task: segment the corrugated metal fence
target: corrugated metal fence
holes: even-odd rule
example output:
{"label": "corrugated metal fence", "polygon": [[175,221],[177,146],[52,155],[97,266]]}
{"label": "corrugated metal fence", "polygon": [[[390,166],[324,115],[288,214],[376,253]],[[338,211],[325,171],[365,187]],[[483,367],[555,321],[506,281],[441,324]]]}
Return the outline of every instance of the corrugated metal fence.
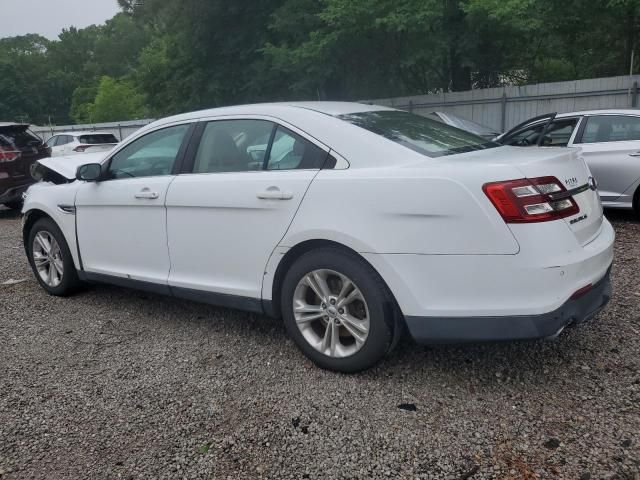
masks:
{"label": "corrugated metal fence", "polygon": [[34,126],[30,129],[45,141],[55,134],[66,132],[81,131],[102,131],[114,134],[118,139],[123,140],[136,131],[154,121],[153,119],[145,119],[141,120],[127,121],[120,122],[76,125],[54,126]]}
{"label": "corrugated metal fence", "polygon": [[371,100],[365,103],[379,104],[423,114],[438,111],[452,113],[499,130],[504,131],[531,117],[551,112],[561,113],[575,111],[611,108],[637,108],[639,76],[625,76],[528,85],[528,86],[481,89],[468,91]]}
{"label": "corrugated metal fence", "polygon": [[[611,108],[636,108],[638,104],[638,85],[640,81],[640,75],[630,77],[626,76],[537,84],[518,87],[510,87],[483,89],[459,92],[445,92],[438,94],[370,100],[365,102],[395,107],[422,114],[438,111],[453,113],[501,131],[504,131],[527,119],[544,113],[555,112],[559,113],[584,110]],[[153,120],[141,120],[85,125],[76,125],[41,127],[32,127],[34,131],[46,140],[56,133],[84,130],[98,130],[111,132],[122,140]]]}

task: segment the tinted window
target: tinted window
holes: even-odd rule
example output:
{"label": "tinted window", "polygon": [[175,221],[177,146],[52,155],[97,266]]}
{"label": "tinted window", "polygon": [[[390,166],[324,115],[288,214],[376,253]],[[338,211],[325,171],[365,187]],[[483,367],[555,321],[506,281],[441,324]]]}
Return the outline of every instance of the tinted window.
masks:
{"label": "tinted window", "polygon": [[271,122],[259,120],[222,120],[209,122],[206,126],[196,156],[193,173],[202,173],[233,172],[263,170],[264,160],[274,126]]}
{"label": "tinted window", "polygon": [[428,118],[401,111],[373,111],[339,116],[341,119],[377,134],[427,156],[435,157],[496,147],[500,145],[475,135]]}
{"label": "tinted window", "polygon": [[0,131],[0,144],[4,147],[19,149],[41,145],[43,141],[24,127],[17,126],[15,127],[3,127]]}
{"label": "tinted window", "polygon": [[65,135],[61,135],[57,137],[57,139],[56,146],[60,146],[65,145],[72,142],[73,141],[73,137]]}
{"label": "tinted window", "polygon": [[273,170],[304,169],[319,169],[323,167],[328,155],[326,152],[300,136],[283,127],[278,126],[271,148],[269,158],[266,169]]}
{"label": "tinted window", "polygon": [[107,144],[118,143],[117,139],[114,135],[110,134],[93,134],[91,135],[83,135],[79,137],[79,142],[82,144],[95,144],[93,145],[102,144]]}
{"label": "tinted window", "polygon": [[587,122],[582,137],[581,143],[590,143],[620,141],[640,140],[640,117],[607,115],[608,116],[599,116],[587,117]]}
{"label": "tinted window", "polygon": [[527,127],[513,134],[509,138],[503,139],[501,143],[505,145],[520,146],[527,146],[536,145],[539,137],[545,125],[544,121],[543,123]]}
{"label": "tinted window", "polygon": [[[540,144],[542,146],[566,147],[578,122],[577,118],[561,119],[555,121],[550,124]],[[537,146],[540,135],[548,122],[541,122],[531,126],[526,127],[503,140],[502,143],[506,145],[521,146]]]}
{"label": "tinted window", "polygon": [[109,168],[109,175],[111,179],[167,175],[171,174],[175,161],[186,133],[190,125],[181,125],[156,131],[146,135],[136,140],[117,153],[111,160]]}

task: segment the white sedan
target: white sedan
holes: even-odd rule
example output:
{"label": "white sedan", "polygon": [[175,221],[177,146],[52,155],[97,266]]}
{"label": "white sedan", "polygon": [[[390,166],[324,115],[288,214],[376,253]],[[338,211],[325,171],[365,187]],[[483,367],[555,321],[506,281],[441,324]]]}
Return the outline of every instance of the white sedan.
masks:
{"label": "white sedan", "polygon": [[84,282],[104,282],[283,317],[287,330],[303,352],[321,367],[351,372],[375,365],[394,346],[405,326],[416,341],[426,343],[520,340],[555,336],[570,324],[592,318],[609,300],[614,233],[603,212],[589,169],[574,149],[525,149],[505,147],[425,117],[383,107],[349,103],[313,102],[229,107],[170,117],[145,127],[106,156],[40,160],[45,180],[29,188],[24,208],[24,244],[36,278],[48,293],[66,296]]}

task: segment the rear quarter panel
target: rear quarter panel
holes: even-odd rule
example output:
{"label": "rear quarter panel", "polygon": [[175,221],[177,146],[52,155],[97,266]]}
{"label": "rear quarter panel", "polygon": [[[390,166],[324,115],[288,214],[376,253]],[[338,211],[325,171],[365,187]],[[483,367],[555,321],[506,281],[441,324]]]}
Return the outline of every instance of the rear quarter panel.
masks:
{"label": "rear quarter panel", "polygon": [[380,168],[358,168],[343,170],[322,170],[312,183],[298,212],[280,246],[291,247],[306,240],[321,239],[336,241],[362,253],[454,255],[517,254],[519,247],[511,232],[482,191],[482,184],[497,178],[515,178],[519,175],[509,166],[497,166],[491,169],[490,177],[480,169],[462,165],[456,166],[454,160],[435,164]]}

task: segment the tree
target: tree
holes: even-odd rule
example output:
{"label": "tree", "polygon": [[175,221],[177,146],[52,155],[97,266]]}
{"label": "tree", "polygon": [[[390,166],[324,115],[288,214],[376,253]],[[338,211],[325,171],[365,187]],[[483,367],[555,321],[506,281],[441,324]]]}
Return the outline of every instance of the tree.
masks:
{"label": "tree", "polygon": [[89,118],[81,118],[84,122],[95,123],[144,118],[147,114],[146,102],[144,96],[138,92],[132,82],[124,80],[119,81],[105,75],[100,81],[96,96],[93,102],[86,107],[86,112]]}

